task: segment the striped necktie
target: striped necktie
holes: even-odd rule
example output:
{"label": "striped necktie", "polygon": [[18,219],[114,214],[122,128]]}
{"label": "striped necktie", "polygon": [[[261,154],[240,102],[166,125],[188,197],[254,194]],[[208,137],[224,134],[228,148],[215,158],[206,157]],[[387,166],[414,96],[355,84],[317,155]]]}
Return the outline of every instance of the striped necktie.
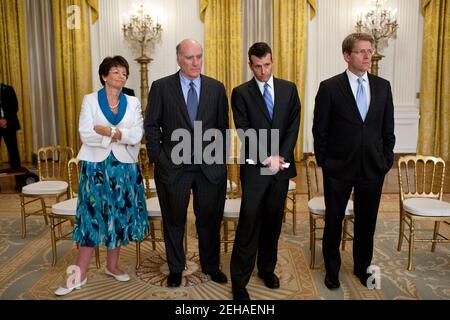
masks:
{"label": "striped necktie", "polygon": [[268,111],[270,118],[271,119],[272,119],[273,113],[273,108],[274,106],[272,96],[269,90],[269,84],[265,82],[264,87],[263,98],[264,98]]}

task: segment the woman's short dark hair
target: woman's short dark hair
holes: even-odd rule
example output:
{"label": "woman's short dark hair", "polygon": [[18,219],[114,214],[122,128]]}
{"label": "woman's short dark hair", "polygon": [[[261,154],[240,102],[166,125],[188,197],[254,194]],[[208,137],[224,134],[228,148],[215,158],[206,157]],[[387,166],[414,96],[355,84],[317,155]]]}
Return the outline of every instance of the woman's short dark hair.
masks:
{"label": "woman's short dark hair", "polygon": [[129,73],[129,65],[127,61],[124,57],[117,55],[118,56],[110,57],[106,57],[102,62],[99,67],[99,74],[100,82],[105,86],[105,82],[102,77],[106,77],[111,69],[111,68],[116,67],[122,66],[126,69],[127,77],[128,79]]}
{"label": "woman's short dark hair", "polygon": [[249,62],[252,63],[251,56],[255,56],[258,58],[262,58],[268,54],[270,54],[272,57],[272,51],[270,47],[267,43],[263,42],[256,42],[258,43],[254,43],[249,49],[248,54]]}

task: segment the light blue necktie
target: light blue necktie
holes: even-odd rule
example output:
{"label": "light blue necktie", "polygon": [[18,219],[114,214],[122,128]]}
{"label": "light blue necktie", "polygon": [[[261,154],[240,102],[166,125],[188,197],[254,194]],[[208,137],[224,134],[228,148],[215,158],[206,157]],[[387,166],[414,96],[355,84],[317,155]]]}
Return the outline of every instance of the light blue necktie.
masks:
{"label": "light blue necktie", "polygon": [[264,98],[268,111],[270,118],[271,119],[272,119],[273,113],[273,109],[274,105],[273,104],[273,100],[270,92],[268,83],[265,83],[264,86],[263,98]]}
{"label": "light blue necktie", "polygon": [[357,79],[358,83],[358,85],[356,97],[356,102],[362,119],[364,122],[368,111],[367,100],[366,92],[365,90],[364,83],[362,82],[366,81],[361,77]]}
{"label": "light blue necktie", "polygon": [[194,122],[196,118],[198,107],[198,100],[197,93],[195,89],[195,84],[191,81],[189,84],[190,88],[188,92],[187,99],[187,107],[189,116],[191,121],[192,127],[194,127]]}

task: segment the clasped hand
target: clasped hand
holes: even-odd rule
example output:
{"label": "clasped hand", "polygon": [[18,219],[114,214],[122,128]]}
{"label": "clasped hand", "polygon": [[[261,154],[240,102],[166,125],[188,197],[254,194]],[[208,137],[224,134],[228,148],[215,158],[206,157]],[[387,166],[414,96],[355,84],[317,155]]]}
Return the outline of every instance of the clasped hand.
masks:
{"label": "clasped hand", "polygon": [[[108,126],[99,125],[95,125],[94,128],[94,130],[96,133],[101,135],[110,137],[112,132],[112,128]],[[121,140],[121,133],[120,129],[116,127],[116,129],[115,133],[112,137],[112,142],[116,142],[120,140]]]}
{"label": "clasped hand", "polygon": [[270,171],[275,173],[281,170],[282,172],[284,169],[283,165],[285,164],[285,160],[283,157],[279,156],[269,156],[264,162],[264,164],[268,167]]}
{"label": "clasped hand", "polygon": [[6,129],[7,127],[7,120],[5,119],[0,119],[0,127]]}

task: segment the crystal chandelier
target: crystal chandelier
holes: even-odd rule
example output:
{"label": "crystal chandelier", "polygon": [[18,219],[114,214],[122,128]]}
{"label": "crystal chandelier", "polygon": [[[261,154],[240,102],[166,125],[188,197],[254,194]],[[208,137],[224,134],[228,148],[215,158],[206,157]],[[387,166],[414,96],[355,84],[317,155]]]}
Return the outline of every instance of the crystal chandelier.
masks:
{"label": "crystal chandelier", "polygon": [[381,50],[388,46],[388,40],[391,38],[396,39],[398,26],[396,18],[396,10],[387,9],[383,9],[383,6],[386,0],[371,0],[371,7],[368,12],[364,14],[360,13],[356,25],[356,31],[368,33],[372,35],[374,39],[374,53],[372,57],[372,62],[371,73],[378,75],[378,62],[385,56],[381,55]]}
{"label": "crystal chandelier", "polygon": [[159,21],[154,21],[150,14],[150,10],[141,3],[139,6],[133,5],[134,10],[124,15],[124,21],[122,29],[125,40],[129,43],[132,48],[140,55],[136,60],[141,66],[141,98],[142,110],[144,111],[147,104],[148,87],[148,70],[147,66],[153,59],[148,56],[151,52],[155,44],[161,40],[162,27]]}

